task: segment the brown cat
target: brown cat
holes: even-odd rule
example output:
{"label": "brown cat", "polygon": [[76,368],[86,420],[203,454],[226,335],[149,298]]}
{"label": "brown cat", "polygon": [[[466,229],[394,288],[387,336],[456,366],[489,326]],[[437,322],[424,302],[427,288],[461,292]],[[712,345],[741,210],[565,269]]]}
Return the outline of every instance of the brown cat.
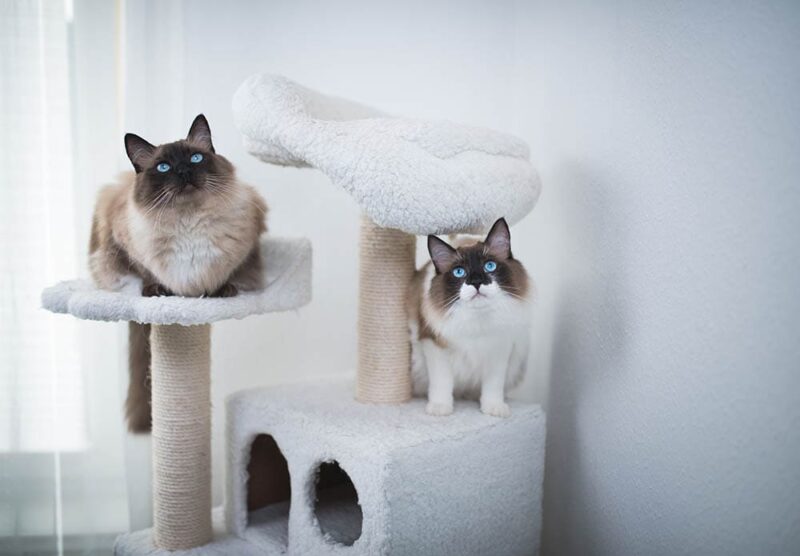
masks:
{"label": "brown cat", "polygon": [[[93,219],[89,261],[92,278],[99,287],[115,290],[135,279],[141,280],[143,296],[172,295],[226,297],[235,295],[240,291],[257,289],[262,284],[262,265],[258,239],[265,230],[266,203],[253,188],[238,181],[232,163],[215,152],[207,119],[201,114],[196,117],[185,140],[155,146],[134,134],[125,134],[125,148],[136,173],[123,174],[117,184],[108,186],[99,193]],[[136,432],[150,431],[149,350],[149,326],[130,322],[130,380],[126,409],[129,430]]]}

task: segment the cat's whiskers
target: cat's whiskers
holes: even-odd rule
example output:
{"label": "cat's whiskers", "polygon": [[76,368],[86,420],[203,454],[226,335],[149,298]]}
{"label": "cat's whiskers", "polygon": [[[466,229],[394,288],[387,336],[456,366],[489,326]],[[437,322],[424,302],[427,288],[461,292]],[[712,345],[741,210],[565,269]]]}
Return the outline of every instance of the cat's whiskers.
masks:
{"label": "cat's whiskers", "polygon": [[215,191],[215,195],[217,195],[225,204],[228,209],[233,210],[236,208],[236,204],[237,198],[233,192],[227,192],[224,190]]}
{"label": "cat's whiskers", "polygon": [[512,297],[521,301],[527,301],[528,298],[515,292],[521,291],[520,289],[512,286],[502,286],[501,289],[507,294]]}
{"label": "cat's whiskers", "polygon": [[145,216],[149,215],[154,209],[158,207],[160,202],[169,194],[169,190],[165,189],[159,193],[144,213]]}
{"label": "cat's whiskers", "polygon": [[[208,176],[206,178],[206,183],[212,186],[212,188],[216,186],[216,192],[233,192],[233,188],[231,186],[229,182],[224,182],[220,181],[216,178]],[[263,206],[260,205],[248,197],[242,200],[244,200],[258,210],[260,213],[265,214],[266,212]]]}
{"label": "cat's whiskers", "polygon": [[230,194],[229,189],[224,188],[209,182],[207,180],[203,187],[210,191],[214,192],[225,204],[228,209],[234,209],[234,202],[233,204],[234,197]]}
{"label": "cat's whiskers", "polygon": [[210,191],[221,193],[233,193],[234,191],[233,187],[229,184],[225,182],[221,182],[216,180],[212,178],[207,177],[204,183],[203,187]]}
{"label": "cat's whiskers", "polygon": [[455,304],[460,298],[460,292],[444,300],[442,305],[445,312],[449,312]]}
{"label": "cat's whiskers", "polygon": [[168,189],[168,194],[165,199],[161,204],[161,208],[157,211],[154,226],[157,229],[161,230],[161,222],[166,210],[170,203],[175,197],[175,193]]}
{"label": "cat's whiskers", "polygon": [[156,199],[150,207],[145,211],[144,215],[147,216],[155,210],[155,215],[153,225],[155,228],[160,229],[160,220],[162,215],[173,196],[169,190],[164,190]]}
{"label": "cat's whiskers", "polygon": [[230,203],[229,207],[233,207],[233,202],[236,198],[234,194],[236,192],[229,182],[220,181],[214,178],[206,177],[204,186],[207,190],[219,195]]}
{"label": "cat's whiskers", "polygon": [[[234,191],[229,183],[219,181],[214,178],[206,177],[206,185],[208,185],[210,190],[218,194],[222,195],[226,193],[231,193]],[[242,200],[254,207],[257,211],[263,215],[267,214],[265,208],[249,198],[239,198],[238,200]],[[228,195],[231,200],[237,200],[236,196]]]}

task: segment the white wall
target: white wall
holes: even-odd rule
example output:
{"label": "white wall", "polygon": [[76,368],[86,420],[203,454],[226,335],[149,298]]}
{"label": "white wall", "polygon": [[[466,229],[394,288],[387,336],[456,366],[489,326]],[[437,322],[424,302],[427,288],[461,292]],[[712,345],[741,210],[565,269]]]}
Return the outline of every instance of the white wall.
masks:
{"label": "white wall", "polygon": [[552,226],[540,231],[557,247],[554,288],[541,294],[553,300],[548,445],[543,549],[547,554],[800,554],[800,294],[799,212],[800,94],[800,5],[792,4],[713,1],[680,3],[543,1],[517,5],[516,88],[519,132],[531,143],[542,173]]}
{"label": "white wall", "polygon": [[[187,123],[201,110],[209,117],[218,150],[233,159],[243,177],[256,185],[271,205],[270,226],[274,234],[310,236],[315,248],[314,302],[297,313],[219,324],[214,331],[215,498],[221,498],[223,397],[241,387],[353,372],[355,359],[357,209],[352,201],[317,172],[269,167],[245,155],[230,117],[230,96],[244,77],[259,70],[282,73],[308,85],[399,113],[468,122],[514,132],[529,141],[545,185],[538,208],[512,231],[515,251],[536,278],[540,290],[529,376],[519,395],[546,403],[550,412],[543,551],[552,554],[637,554],[789,552],[799,546],[800,412],[797,408],[800,298],[795,291],[800,275],[796,214],[800,200],[794,177],[799,174],[798,10],[789,5],[752,6],[719,1],[690,4],[535,2],[277,2],[227,3],[204,1],[183,4],[183,58],[175,78],[184,78],[183,96],[166,117]],[[148,102],[158,104],[158,87],[152,87]]]}

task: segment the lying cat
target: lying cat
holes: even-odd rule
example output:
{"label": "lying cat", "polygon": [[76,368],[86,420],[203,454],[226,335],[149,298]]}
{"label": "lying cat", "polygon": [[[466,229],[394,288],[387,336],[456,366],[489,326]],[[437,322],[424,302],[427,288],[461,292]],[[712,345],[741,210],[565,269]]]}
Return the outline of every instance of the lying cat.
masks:
{"label": "lying cat", "polygon": [[530,311],[531,284],[523,265],[512,256],[510,245],[510,230],[502,217],[494,225],[484,241],[455,248],[435,236],[428,236],[428,245],[431,261],[417,271],[411,285],[409,297],[409,313],[412,349],[412,377],[415,395],[428,395],[427,413],[434,415],[448,415],[452,413],[454,396],[480,400],[481,410],[487,414],[500,417],[510,416],[510,410],[505,401],[505,392],[519,383],[525,370],[527,360]]}
{"label": "lying cat", "polygon": [[[257,289],[262,283],[262,265],[258,238],[265,229],[266,203],[253,188],[238,181],[232,163],[215,152],[207,119],[201,114],[196,117],[185,140],[155,146],[134,134],[125,135],[125,147],[135,172],[122,175],[119,182],[100,191],[93,218],[89,261],[91,274],[98,287],[115,290],[131,282],[132,278],[141,280],[143,296],[171,295],[225,297],[236,295],[239,291]],[[149,351],[149,326],[130,322],[130,381],[126,406],[128,426],[134,433],[150,430]]]}

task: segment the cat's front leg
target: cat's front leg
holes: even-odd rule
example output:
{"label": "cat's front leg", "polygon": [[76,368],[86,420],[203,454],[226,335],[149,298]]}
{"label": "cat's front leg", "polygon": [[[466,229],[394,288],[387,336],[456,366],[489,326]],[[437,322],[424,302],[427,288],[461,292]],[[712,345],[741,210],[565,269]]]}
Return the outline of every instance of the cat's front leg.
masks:
{"label": "cat's front leg", "polygon": [[431,340],[423,340],[421,343],[428,373],[428,402],[426,408],[427,414],[438,416],[445,416],[453,413],[453,390],[454,384],[453,375],[445,349],[437,345]]}
{"label": "cat's front leg", "polygon": [[170,296],[175,295],[171,291],[164,286],[156,282],[152,282],[144,285],[142,289],[142,296],[147,297],[151,297]]}
{"label": "cat's front leg", "polygon": [[482,412],[488,415],[499,417],[508,417],[511,413],[509,405],[505,401],[505,386],[510,354],[510,349],[502,354],[496,352],[491,362],[487,363],[483,377],[481,387],[480,406]]}
{"label": "cat's front leg", "polygon": [[227,282],[215,291],[210,294],[209,297],[223,298],[232,297],[238,295],[238,289],[233,283]]}

